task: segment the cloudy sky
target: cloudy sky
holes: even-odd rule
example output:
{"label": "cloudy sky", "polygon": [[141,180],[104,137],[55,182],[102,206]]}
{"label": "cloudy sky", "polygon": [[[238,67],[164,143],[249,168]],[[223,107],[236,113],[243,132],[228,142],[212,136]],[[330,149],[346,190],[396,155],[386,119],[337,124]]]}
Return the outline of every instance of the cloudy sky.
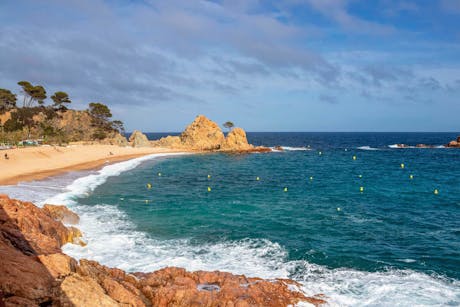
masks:
{"label": "cloudy sky", "polygon": [[68,92],[76,108],[85,108],[89,102],[104,102],[112,108],[115,117],[124,121],[128,131],[136,128],[146,131],[179,131],[198,114],[205,114],[220,123],[230,120],[250,131],[460,131],[460,0],[287,0],[283,1],[231,0],[200,1],[188,0],[0,0],[0,87],[19,93],[17,81],[25,80],[44,85],[48,93],[60,90]]}

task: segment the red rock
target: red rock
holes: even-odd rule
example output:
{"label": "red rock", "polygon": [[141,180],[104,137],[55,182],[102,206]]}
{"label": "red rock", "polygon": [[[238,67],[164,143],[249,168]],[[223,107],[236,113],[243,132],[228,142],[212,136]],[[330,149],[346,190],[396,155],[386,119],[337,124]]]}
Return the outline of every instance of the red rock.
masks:
{"label": "red rock", "polygon": [[61,205],[55,205],[45,204],[43,208],[46,214],[47,214],[51,217],[57,221],[60,221],[65,224],[70,224],[74,225],[79,223],[79,216],[65,206]]}

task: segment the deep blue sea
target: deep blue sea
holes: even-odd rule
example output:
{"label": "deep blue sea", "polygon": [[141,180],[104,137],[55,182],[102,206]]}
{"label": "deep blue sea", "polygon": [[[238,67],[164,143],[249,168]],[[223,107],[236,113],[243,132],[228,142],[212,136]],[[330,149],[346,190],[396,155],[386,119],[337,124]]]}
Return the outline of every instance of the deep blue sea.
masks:
{"label": "deep blue sea", "polygon": [[[99,171],[73,173],[39,182],[8,188],[11,193],[41,202],[65,203],[82,216],[81,227],[88,241],[88,247],[66,246],[65,251],[75,257],[95,259],[105,264],[133,271],[149,271],[168,266],[180,266],[192,270],[220,270],[266,278],[287,277],[300,281],[306,294],[325,293],[331,305],[348,306],[460,306],[460,149],[447,149],[440,146],[457,137],[457,133],[248,133],[248,140],[255,145],[283,146],[283,151],[260,154],[203,154],[148,157],[111,165]],[[395,149],[396,142],[414,146],[419,143],[432,144],[439,147],[428,149],[411,148]],[[162,134],[148,134],[151,139],[159,138]],[[25,186],[31,195],[22,195]]]}

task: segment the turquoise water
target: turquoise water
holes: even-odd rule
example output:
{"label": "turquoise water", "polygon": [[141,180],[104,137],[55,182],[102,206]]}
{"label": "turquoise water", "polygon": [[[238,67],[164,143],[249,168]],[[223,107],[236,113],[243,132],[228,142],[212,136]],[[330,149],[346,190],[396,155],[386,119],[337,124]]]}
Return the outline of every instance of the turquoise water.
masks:
{"label": "turquoise water", "polygon": [[[248,238],[265,239],[278,243],[289,251],[288,261],[301,259],[334,268],[349,267],[367,271],[385,270],[390,267],[407,268],[430,273],[436,273],[460,279],[460,169],[452,164],[460,155],[452,150],[435,150],[387,150],[383,151],[337,150],[324,151],[320,156],[316,150],[244,155],[209,154],[188,156],[149,162],[121,176],[111,178],[80,203],[90,205],[104,203],[112,204],[128,215],[140,230],[159,240],[188,239],[195,244],[236,241]],[[153,184],[151,189],[146,188],[147,183]],[[440,194],[434,195],[434,189],[438,189]]]}
{"label": "turquoise water", "polygon": [[[63,180],[67,186],[59,195],[45,202],[65,203],[81,215],[81,227],[89,244],[84,248],[68,245],[63,249],[73,257],[96,259],[104,264],[132,271],[149,271],[167,266],[180,266],[192,270],[221,270],[267,278],[290,277],[302,283],[307,294],[326,293],[330,302],[338,305],[433,306],[458,306],[460,302],[460,150],[443,148],[423,149],[393,149],[391,145],[397,143],[415,144],[422,143],[441,145],[454,138],[456,134],[355,134],[261,133],[247,135],[252,142],[269,146],[284,145],[286,151],[263,154],[204,154],[149,158],[109,166],[98,172],[78,175],[79,179],[68,185],[70,179]],[[59,179],[41,184],[56,186]]]}

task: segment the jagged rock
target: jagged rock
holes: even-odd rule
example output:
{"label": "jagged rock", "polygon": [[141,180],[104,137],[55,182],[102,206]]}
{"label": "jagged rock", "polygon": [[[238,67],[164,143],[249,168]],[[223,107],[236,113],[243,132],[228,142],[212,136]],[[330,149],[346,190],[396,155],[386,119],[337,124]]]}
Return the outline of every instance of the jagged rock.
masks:
{"label": "jagged rock", "polygon": [[119,269],[106,267],[94,261],[81,259],[79,263],[72,258],[62,253],[60,246],[71,239],[62,237],[78,235],[76,228],[69,230],[59,221],[54,220],[46,212],[30,203],[11,199],[0,194],[0,299],[8,306],[16,305],[27,306],[43,305],[50,306],[216,306],[287,306],[306,301],[316,306],[325,303],[322,296],[308,297],[296,289],[300,285],[293,281],[285,279],[266,280],[217,271],[213,272],[188,272],[184,269],[171,267],[149,273],[137,273],[129,274]]}
{"label": "jagged rock", "polygon": [[141,132],[137,130],[135,130],[131,135],[129,138],[129,141],[133,147],[147,147],[151,146],[149,141],[146,135]]}
{"label": "jagged rock", "polygon": [[74,225],[79,223],[79,216],[75,213],[63,205],[54,205],[46,204],[42,207],[46,214],[47,214],[51,217],[57,221],[60,221],[65,224],[70,224]]}
{"label": "jagged rock", "polygon": [[81,233],[76,228],[72,227],[67,228],[60,222],[55,220],[42,210],[29,202],[23,202],[3,197],[0,200],[1,210],[0,215],[1,229],[4,229],[9,235],[9,239],[15,247],[24,247],[23,252],[28,255],[49,254],[62,252],[60,248],[63,244],[71,242],[81,237]]}
{"label": "jagged rock", "polygon": [[250,150],[255,147],[254,146],[249,144],[248,143],[245,131],[241,128],[235,128],[229,132],[222,147],[222,150],[226,150],[233,151]]}
{"label": "jagged rock", "polygon": [[184,146],[192,149],[199,150],[219,150],[225,141],[225,137],[217,123],[213,122],[203,115],[198,115],[195,119],[184,131],[180,136],[181,142]]}

